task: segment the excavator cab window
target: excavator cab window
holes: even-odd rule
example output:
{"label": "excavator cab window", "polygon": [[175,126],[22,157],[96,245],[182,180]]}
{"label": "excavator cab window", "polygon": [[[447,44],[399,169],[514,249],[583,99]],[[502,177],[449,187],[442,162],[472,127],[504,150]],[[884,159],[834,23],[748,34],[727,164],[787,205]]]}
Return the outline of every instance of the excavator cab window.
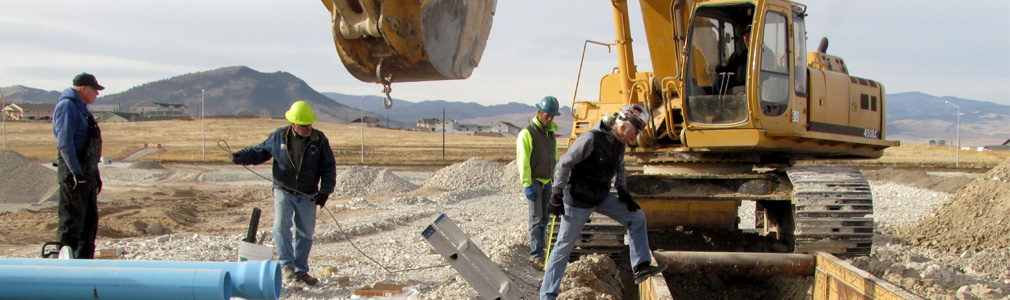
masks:
{"label": "excavator cab window", "polygon": [[746,85],[749,62],[748,40],[753,17],[754,6],[748,3],[738,5],[702,6],[697,9],[691,26],[687,67],[685,108],[687,119],[694,123],[718,125],[735,124],[747,121],[749,117]]}
{"label": "excavator cab window", "polygon": [[760,86],[761,111],[768,116],[780,116],[787,110],[790,92],[789,59],[788,43],[789,41],[787,16],[778,12],[770,11],[766,14],[762,40]]}

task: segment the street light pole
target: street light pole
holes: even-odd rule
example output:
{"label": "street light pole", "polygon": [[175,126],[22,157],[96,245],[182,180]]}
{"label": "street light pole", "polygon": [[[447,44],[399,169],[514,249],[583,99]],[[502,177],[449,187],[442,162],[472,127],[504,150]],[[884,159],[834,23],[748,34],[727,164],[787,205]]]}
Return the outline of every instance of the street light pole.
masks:
{"label": "street light pole", "polygon": [[957,109],[956,138],[957,143],[956,158],[956,167],[959,167],[959,157],[960,157],[959,153],[961,146],[959,134],[959,130],[960,116],[961,115],[959,106],[948,101],[944,102],[953,106]]}
{"label": "street light pole", "polygon": [[364,118],[363,104],[367,96],[363,96],[362,99],[360,109],[360,116],[361,116],[359,120],[361,132],[361,164],[364,164],[364,121],[363,116]]}
{"label": "street light pole", "polygon": [[2,118],[3,128],[3,149],[7,150],[6,143],[5,121],[7,117],[6,114],[1,111],[6,107],[5,100],[5,96],[1,90],[0,93],[0,118]]}
{"label": "street light pole", "polygon": [[204,93],[203,89],[200,89],[200,136],[203,140],[203,161],[207,163],[207,132],[204,128],[203,124],[204,120]]}

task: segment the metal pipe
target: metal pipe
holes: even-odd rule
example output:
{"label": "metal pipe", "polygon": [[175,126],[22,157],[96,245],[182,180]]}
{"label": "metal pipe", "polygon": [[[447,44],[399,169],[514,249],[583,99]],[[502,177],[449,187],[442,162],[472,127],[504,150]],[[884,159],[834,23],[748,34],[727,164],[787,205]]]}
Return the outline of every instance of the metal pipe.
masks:
{"label": "metal pipe", "polygon": [[281,295],[282,276],[280,266],[276,261],[219,262],[158,261],[118,260],[70,260],[18,258],[0,258],[0,266],[48,266],[71,267],[108,267],[131,268],[176,269],[191,269],[212,270],[216,269],[228,271],[231,277],[231,296],[249,299],[256,299],[277,300]]}
{"label": "metal pipe", "polygon": [[225,300],[231,298],[231,278],[227,271],[219,269],[160,269],[138,268],[94,267],[17,266],[6,265],[0,268],[0,299],[17,299],[21,300],[38,299],[145,299],[202,299]]}
{"label": "metal pipe", "polygon": [[657,262],[664,263],[669,267],[663,272],[678,274],[710,274],[756,276],[810,276],[814,275],[816,263],[813,254],[775,253],[729,252],[660,251],[654,251],[653,254]]}

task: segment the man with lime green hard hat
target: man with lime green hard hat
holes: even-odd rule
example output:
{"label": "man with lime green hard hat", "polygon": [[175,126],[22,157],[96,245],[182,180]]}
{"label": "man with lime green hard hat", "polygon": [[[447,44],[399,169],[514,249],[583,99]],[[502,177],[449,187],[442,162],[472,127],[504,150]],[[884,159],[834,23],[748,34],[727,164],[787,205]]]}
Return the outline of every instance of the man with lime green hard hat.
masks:
{"label": "man with lime green hard hat", "polygon": [[[248,165],[257,165],[273,158],[273,174],[275,202],[275,216],[272,230],[284,278],[288,282],[298,281],[313,286],[319,281],[308,274],[308,257],[312,246],[317,206],[322,208],[335,187],[336,177],[336,169],[334,156],[328,140],[322,132],[311,127],[316,119],[311,107],[306,101],[296,101],[284,115],[291,125],[282,127],[271,133],[265,141],[258,145],[240,150],[232,154],[232,161],[237,164]],[[292,238],[292,225],[296,229]]]}
{"label": "man with lime green hard hat", "polygon": [[518,134],[516,143],[517,151],[516,163],[521,181],[524,187],[524,193],[529,205],[529,218],[530,254],[529,260],[535,269],[543,270],[545,254],[544,249],[546,245],[545,230],[548,221],[547,204],[552,189],[551,182],[558,156],[555,134],[559,127],[552,120],[560,114],[558,100],[552,96],[545,96],[536,105],[538,112],[531,120],[528,126]]}

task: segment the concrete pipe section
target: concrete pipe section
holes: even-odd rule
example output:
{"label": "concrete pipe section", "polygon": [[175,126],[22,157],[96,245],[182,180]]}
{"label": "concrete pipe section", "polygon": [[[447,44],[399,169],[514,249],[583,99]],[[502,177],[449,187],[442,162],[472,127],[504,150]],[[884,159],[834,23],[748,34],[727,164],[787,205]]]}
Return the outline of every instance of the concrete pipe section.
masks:
{"label": "concrete pipe section", "polygon": [[[258,299],[275,300],[280,298],[282,289],[282,278],[280,266],[276,261],[218,262],[155,261],[105,260],[71,260],[0,258],[0,266],[76,267],[83,268],[129,268],[144,269],[156,276],[159,272],[151,269],[184,269],[207,270],[222,270],[230,274],[230,292],[232,297],[238,297],[246,299]],[[10,277],[5,274],[0,275],[0,281],[8,281]],[[6,298],[0,295],[0,299],[27,299],[25,298]],[[63,299],[61,298],[47,298],[51,299]]]}
{"label": "concrete pipe section", "polygon": [[160,299],[226,300],[231,298],[231,279],[227,271],[206,269],[160,269],[138,268],[94,267],[19,266],[6,265],[0,268],[0,299],[17,299],[21,300],[44,299]]}

